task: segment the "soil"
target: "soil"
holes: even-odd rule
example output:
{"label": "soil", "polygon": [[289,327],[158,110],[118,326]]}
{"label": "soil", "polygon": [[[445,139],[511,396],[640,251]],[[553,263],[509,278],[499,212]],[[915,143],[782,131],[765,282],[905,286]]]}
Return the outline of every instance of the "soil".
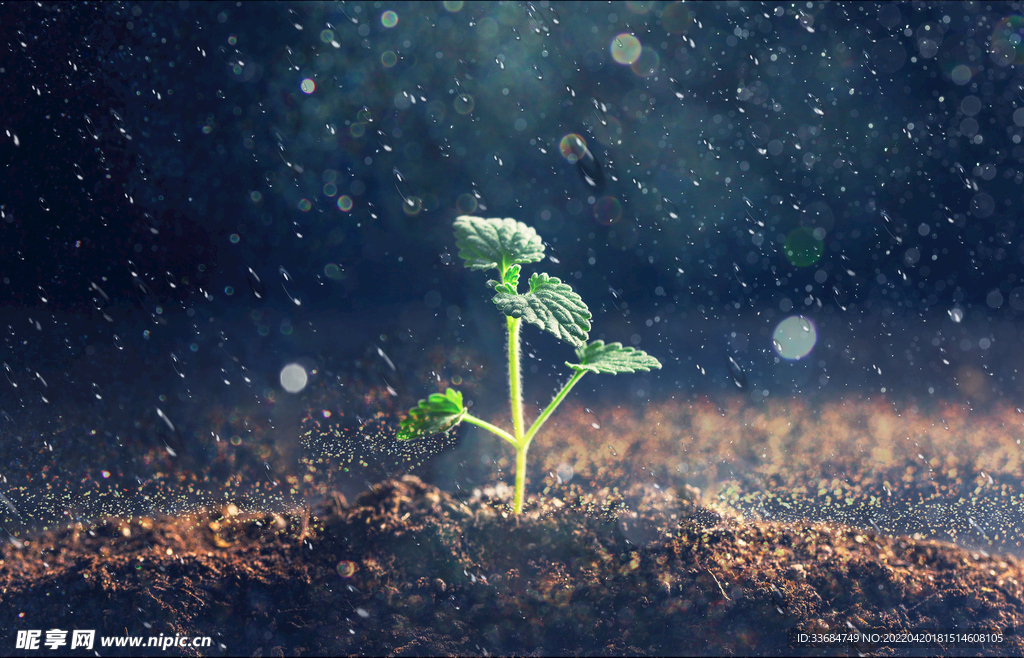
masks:
{"label": "soil", "polygon": [[[5,655],[38,655],[48,649],[16,650],[17,630],[95,629],[98,636],[210,636],[210,648],[96,647],[101,655],[809,655],[1022,655],[1024,642],[1009,631],[1024,619],[1023,562],[1006,551],[1014,520],[988,552],[926,538],[907,524],[931,522],[920,513],[926,485],[939,497],[953,494],[908,469],[922,452],[959,455],[956,466],[931,465],[961,489],[999,480],[1015,463],[985,464],[1010,431],[993,419],[988,433],[951,432],[944,452],[926,440],[936,422],[878,401],[808,412],[795,403],[767,410],[700,402],[647,408],[643,416],[609,408],[597,424],[591,411],[573,406],[531,454],[530,489],[523,515],[510,514],[509,456],[500,445],[477,440],[454,450],[492,480],[478,485],[440,488],[412,475],[384,478],[351,498],[330,490],[291,513],[242,513],[232,504],[181,516],[139,516],[65,525],[15,538],[0,547],[0,635]],[[897,634],[955,629],[1003,631],[1003,641],[969,647],[877,641],[811,646],[793,644],[787,631]],[[762,511],[802,504],[795,517],[825,514],[827,497],[833,518],[868,518],[876,527],[741,513],[753,478],[777,493]],[[749,452],[765,456],[730,484],[697,488],[701,471],[709,482],[750,462]],[[911,503],[886,505],[889,517],[862,511],[882,490]],[[946,409],[941,426],[970,427],[968,412]],[[902,422],[919,429],[904,454],[890,435],[903,433]],[[304,424],[307,437],[334,431],[311,415]],[[830,453],[832,441],[860,448]],[[936,530],[955,536],[956,521]],[[795,471],[813,485],[797,487]],[[604,425],[597,444],[594,425]],[[439,481],[437,465],[426,470]]]}

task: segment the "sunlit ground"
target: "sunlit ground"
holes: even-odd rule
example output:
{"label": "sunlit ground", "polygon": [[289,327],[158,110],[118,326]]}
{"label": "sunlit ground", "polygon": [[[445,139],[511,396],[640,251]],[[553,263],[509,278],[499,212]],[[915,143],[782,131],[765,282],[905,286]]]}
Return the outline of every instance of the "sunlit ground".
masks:
{"label": "sunlit ground", "polygon": [[[0,501],[0,523],[14,537],[55,524],[87,522],[105,515],[181,514],[230,504],[256,511],[295,511],[339,489],[350,499],[378,480],[409,471],[459,496],[495,482],[512,483],[512,448],[475,426],[461,426],[448,436],[410,443],[397,442],[393,435],[407,407],[434,390],[456,386],[478,405],[473,413],[507,428],[506,374],[493,349],[381,341],[377,329],[374,341],[358,340],[355,358],[334,356],[323,346],[315,359],[297,359],[309,369],[309,385],[299,394],[285,393],[257,368],[231,374],[230,387],[218,377],[200,380],[198,360],[184,378],[172,369],[168,380],[132,387],[109,385],[84,390],[79,400],[61,392],[58,377],[47,371],[49,403],[36,402],[48,425],[4,419],[6,449],[20,457],[5,472]],[[993,371],[1007,370],[1000,391],[990,388],[985,366],[964,358],[950,365],[960,394],[947,390],[899,396],[853,385],[840,393],[831,385],[814,394],[786,394],[782,384],[769,385],[773,395],[759,400],[750,389],[767,387],[752,375],[750,388],[739,392],[728,379],[715,395],[695,392],[695,386],[665,393],[668,368],[648,403],[636,395],[641,376],[586,378],[535,439],[529,454],[528,497],[568,483],[594,489],[641,484],[677,492],[694,486],[708,499],[732,506],[751,519],[828,521],[885,532],[951,540],[967,547],[1020,554],[1022,490],[1020,441],[1024,432],[1024,415],[1012,402],[1014,355],[1007,353]],[[526,379],[528,423],[558,376],[528,373]],[[127,373],[140,356],[113,350],[86,365]],[[880,361],[867,354],[834,377],[839,382],[854,381],[855,370]],[[167,421],[140,400],[165,391]],[[685,341],[672,340],[677,355],[694,352]],[[338,332],[320,331],[327,346],[337,343]],[[240,376],[250,376],[254,384],[242,388]],[[699,373],[688,361],[677,369]],[[246,344],[230,347],[244,356]],[[683,385],[699,379],[683,374]]]}

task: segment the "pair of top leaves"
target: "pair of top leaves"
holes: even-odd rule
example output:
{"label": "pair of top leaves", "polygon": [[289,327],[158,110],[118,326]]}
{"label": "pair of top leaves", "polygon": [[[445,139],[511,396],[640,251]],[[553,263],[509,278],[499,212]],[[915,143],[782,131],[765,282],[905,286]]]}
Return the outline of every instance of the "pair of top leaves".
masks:
{"label": "pair of top leaves", "polygon": [[[501,312],[513,318],[519,318],[574,346],[579,363],[565,363],[575,371],[617,374],[661,368],[660,362],[646,353],[616,342],[605,344],[603,340],[587,341],[592,315],[580,296],[558,278],[537,272],[530,277],[528,292],[520,293],[518,287],[522,265],[543,260],[545,245],[534,229],[512,218],[488,219],[470,216],[459,216],[454,223],[456,243],[466,268],[477,270],[498,269],[500,280],[489,280],[487,285],[495,291],[493,301]],[[399,434],[399,439],[411,439],[449,429],[460,422],[465,413],[460,392],[448,389],[445,394],[435,393],[412,409]]]}
{"label": "pair of top leaves", "polygon": [[604,344],[601,340],[586,342],[590,328],[591,313],[579,295],[559,279],[543,273],[534,273],[529,279],[529,291],[521,294],[517,290],[522,264],[540,261],[544,256],[544,243],[534,229],[512,218],[486,219],[470,216],[459,216],[454,223],[456,244],[467,268],[477,270],[498,269],[501,281],[488,280],[487,285],[496,291],[492,300],[502,313],[534,325],[575,347],[580,363],[566,363],[570,368],[598,373],[627,373],[661,367],[658,359],[617,343]]}

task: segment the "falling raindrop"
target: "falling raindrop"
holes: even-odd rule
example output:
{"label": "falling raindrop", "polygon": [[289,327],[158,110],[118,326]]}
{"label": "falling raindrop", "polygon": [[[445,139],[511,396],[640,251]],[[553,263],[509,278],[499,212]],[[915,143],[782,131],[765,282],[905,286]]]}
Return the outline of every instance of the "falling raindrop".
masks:
{"label": "falling raindrop", "polygon": [[249,286],[256,299],[261,300],[266,297],[266,287],[260,278],[252,268],[248,266],[246,274]]}
{"label": "falling raindrop", "polygon": [[596,97],[592,97],[592,103],[595,110],[595,115],[601,125],[605,127],[608,123],[608,115],[607,117],[608,108],[606,104]]}
{"label": "falling raindrop", "polygon": [[669,219],[675,220],[679,220],[679,212],[675,204],[666,197],[663,197],[662,200],[663,208],[665,212]]}
{"label": "falling raindrop", "polygon": [[880,214],[884,222],[884,227],[891,237],[897,241],[897,244],[902,244],[902,238],[896,234],[897,230],[894,222],[886,210],[881,210]]}
{"label": "falling raindrop", "polygon": [[811,94],[808,94],[808,104],[814,113],[819,116],[824,116],[825,113],[821,107],[821,104],[819,100]]}
{"label": "falling raindrop", "polygon": [[478,209],[486,211],[488,209],[488,205],[487,201],[476,182],[471,182],[471,193],[476,200]]}
{"label": "falling raindrop", "polygon": [[839,306],[840,310],[845,311],[847,310],[846,299],[846,293],[842,290],[838,284],[832,286],[833,295],[837,305]]}
{"label": "falling raindrop", "polygon": [[172,362],[172,366],[181,379],[185,377],[185,376],[178,367],[181,363],[177,355],[172,352],[170,356]]}
{"label": "falling raindrop", "polygon": [[282,276],[284,280],[282,283],[282,287],[289,299],[297,306],[301,306],[301,300],[297,296],[293,296],[285,284],[285,282],[290,283],[292,282],[292,278],[283,266],[279,266],[279,272]]}
{"label": "falling raindrop", "polygon": [[375,346],[378,354],[381,358],[383,358],[386,363],[392,371],[396,371],[396,368],[394,364],[384,351],[378,346]]}
{"label": "falling raindrop", "polygon": [[547,20],[533,4],[528,2],[526,6],[529,25],[534,32],[539,35],[546,35],[550,34],[551,29]]}
{"label": "falling raindrop", "polygon": [[13,371],[8,364],[4,361],[3,366],[5,375],[8,381],[14,388],[19,387],[15,380]]}
{"label": "falling raindrop", "polygon": [[532,68],[533,73],[537,80],[543,80],[543,74],[537,65],[533,65]]}
{"label": "falling raindrop", "polygon": [[978,191],[977,183],[970,177],[964,167],[958,163],[954,163],[954,169],[967,189],[974,191]]}
{"label": "falling raindrop", "polygon": [[393,152],[393,147],[390,139],[383,130],[377,130],[377,140],[381,148],[386,152]]}
{"label": "falling raindrop", "polygon": [[733,382],[738,388],[742,390],[747,388],[748,384],[747,376],[744,370],[732,355],[726,355],[727,364],[730,376]]}
{"label": "falling raindrop", "polygon": [[606,183],[603,171],[600,164],[596,159],[590,149],[586,149],[582,155],[577,159],[576,164],[577,169],[586,185],[597,193],[604,191]]}
{"label": "falling raindrop", "polygon": [[736,280],[743,288],[747,288],[748,285],[743,276],[741,268],[737,262],[733,262],[733,273]]}
{"label": "falling raindrop", "polygon": [[669,77],[668,80],[669,86],[676,98],[681,101],[685,99],[685,87],[679,80],[673,77]]}

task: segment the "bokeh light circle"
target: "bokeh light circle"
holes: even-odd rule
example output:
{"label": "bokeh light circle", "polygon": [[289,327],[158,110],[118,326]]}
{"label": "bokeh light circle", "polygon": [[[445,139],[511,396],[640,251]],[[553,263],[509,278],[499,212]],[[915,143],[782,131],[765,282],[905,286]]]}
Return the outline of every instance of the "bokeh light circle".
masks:
{"label": "bokeh light circle", "polygon": [[463,94],[458,94],[453,102],[453,106],[456,112],[463,115],[469,114],[475,108],[475,102],[472,96],[468,94],[462,93]]}
{"label": "bokeh light circle", "polygon": [[282,388],[289,393],[299,393],[305,388],[308,382],[308,376],[305,369],[300,365],[296,363],[292,363],[285,366],[281,371],[279,377]]}
{"label": "bokeh light circle", "polygon": [[631,70],[637,75],[643,77],[648,77],[655,73],[658,69],[660,64],[660,58],[655,50],[649,48],[642,48],[640,55],[631,65]]}
{"label": "bokeh light circle", "polygon": [[640,41],[634,36],[627,33],[622,33],[613,38],[610,44],[610,50],[612,57],[617,63],[625,65],[631,65],[639,59],[641,54],[642,48]]}
{"label": "bokeh light circle", "polygon": [[309,78],[306,78],[301,81],[300,86],[301,91],[306,94],[311,94],[315,91],[316,87],[315,81]]}
{"label": "bokeh light circle", "polygon": [[344,212],[348,212],[352,209],[353,205],[353,200],[347,195],[343,195],[338,198],[337,203],[338,209]]}
{"label": "bokeh light circle", "polygon": [[569,162],[574,164],[587,153],[587,147],[585,139],[577,133],[571,133],[566,135],[560,140],[559,147],[562,156]]}
{"label": "bokeh light circle", "polygon": [[787,236],[784,246],[784,253],[791,263],[799,267],[809,266],[817,262],[823,254],[824,250],[823,238],[819,237],[820,231],[814,231],[807,227],[798,227]]}
{"label": "bokeh light circle", "polygon": [[996,25],[993,30],[989,48],[990,57],[1000,66],[1017,65],[1024,64],[1024,17],[1016,14],[1002,18]]}
{"label": "bokeh light circle", "polygon": [[462,193],[456,200],[456,207],[459,213],[464,215],[474,213],[478,206],[476,198],[472,194],[466,193]]}
{"label": "bokeh light circle", "polygon": [[798,360],[808,355],[814,349],[817,339],[816,329],[812,321],[801,315],[787,317],[778,324],[773,333],[773,346],[780,357],[789,360]]}
{"label": "bokeh light circle", "polygon": [[398,16],[396,12],[391,10],[387,10],[381,14],[381,24],[386,28],[393,28],[398,24],[399,20]]}
{"label": "bokeh light circle", "polygon": [[593,207],[593,212],[595,220],[602,225],[610,225],[619,220],[622,214],[622,207],[621,203],[616,197],[610,196],[605,196],[597,199]]}

